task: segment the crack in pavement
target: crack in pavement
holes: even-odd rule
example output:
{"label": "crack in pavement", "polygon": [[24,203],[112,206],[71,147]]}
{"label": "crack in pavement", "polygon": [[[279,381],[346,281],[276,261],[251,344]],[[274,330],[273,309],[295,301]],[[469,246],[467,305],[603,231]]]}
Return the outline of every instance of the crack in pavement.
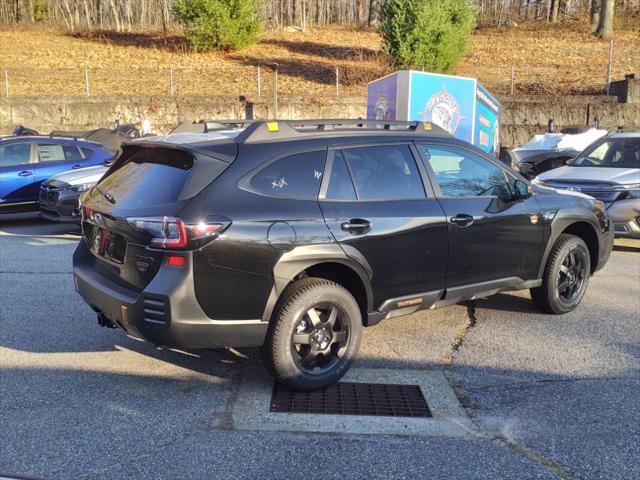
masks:
{"label": "crack in pavement", "polygon": [[475,314],[476,305],[475,301],[466,302],[466,311],[467,317],[465,322],[458,330],[455,335],[449,351],[444,353],[443,358],[443,363],[447,366],[452,365],[456,354],[462,346],[466,337],[471,329],[475,327],[478,321]]}
{"label": "crack in pavement", "polygon": [[[481,422],[482,417],[471,396],[470,391],[466,389],[446,371],[453,366],[455,355],[462,347],[467,336],[479,321],[476,315],[476,301],[469,301],[466,305],[467,318],[465,323],[458,331],[451,346],[451,350],[444,355],[445,368],[444,372],[445,376],[461,405],[467,413],[476,429],[466,429],[468,433],[477,438],[501,446],[522,458],[539,466],[548,472],[564,480],[580,480],[580,478],[559,464],[507,437],[504,433],[489,430]],[[586,378],[571,379],[531,381],[523,381],[517,383],[528,384],[544,383],[554,381],[568,381],[591,380]]]}

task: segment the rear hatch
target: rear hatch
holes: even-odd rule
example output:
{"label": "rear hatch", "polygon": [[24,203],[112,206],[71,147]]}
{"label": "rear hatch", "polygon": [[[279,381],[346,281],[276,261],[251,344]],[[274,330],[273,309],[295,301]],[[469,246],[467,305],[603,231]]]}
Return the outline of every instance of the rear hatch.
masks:
{"label": "rear hatch", "polygon": [[[186,148],[162,144],[132,144],[124,147],[123,152],[105,177],[82,199],[83,239],[91,253],[91,267],[104,277],[133,290],[140,291],[152,280],[159,270],[166,250],[185,250],[193,247],[193,242],[187,241],[196,237],[194,226],[177,217],[190,198],[201,191],[224,171],[235,156],[235,142],[230,142],[220,146],[221,155],[216,158],[209,151],[207,155]],[[208,227],[206,221],[202,234],[215,233],[216,228]]]}

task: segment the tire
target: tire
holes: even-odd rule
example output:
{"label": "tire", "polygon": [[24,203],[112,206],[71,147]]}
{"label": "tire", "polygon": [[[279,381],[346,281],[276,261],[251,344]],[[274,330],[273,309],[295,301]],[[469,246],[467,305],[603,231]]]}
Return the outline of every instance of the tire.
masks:
{"label": "tire", "polygon": [[566,234],[561,234],[556,241],[548,258],[543,277],[543,282],[541,286],[530,290],[533,303],[544,312],[552,314],[563,314],[572,311],[578,306],[586,291],[591,273],[590,254],[587,246],[581,238]]}
{"label": "tire", "polygon": [[347,371],[358,350],[362,333],[362,315],[358,304],[350,292],[337,283],[319,278],[306,278],[295,282],[286,289],[281,298],[275,312],[262,350],[262,354],[266,367],[277,381],[294,390],[307,391],[324,388],[338,381]]}

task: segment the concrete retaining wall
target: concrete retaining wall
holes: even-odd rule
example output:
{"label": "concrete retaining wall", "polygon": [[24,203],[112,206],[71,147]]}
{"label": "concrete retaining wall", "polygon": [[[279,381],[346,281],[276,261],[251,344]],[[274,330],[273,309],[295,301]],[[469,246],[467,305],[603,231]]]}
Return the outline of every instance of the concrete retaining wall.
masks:
{"label": "concrete retaining wall", "polygon": [[[22,124],[42,132],[48,132],[55,129],[76,130],[112,125],[116,118],[123,122],[140,124],[145,118],[150,121],[153,131],[161,133],[169,130],[181,121],[194,119],[241,118],[252,114],[254,118],[273,118],[270,99],[248,99],[241,97],[127,97],[113,96],[108,97],[0,98],[0,134],[10,133],[16,124]],[[616,97],[552,97],[519,96],[502,98],[502,115],[501,144],[506,147],[512,147],[528,141],[534,133],[544,133],[549,119],[553,118],[557,130],[569,125],[588,126],[597,115],[602,128],[612,129],[619,126],[640,126],[640,104],[618,103]],[[364,118],[366,114],[365,99],[360,97],[320,98],[292,97],[280,97],[278,113],[280,118]]]}

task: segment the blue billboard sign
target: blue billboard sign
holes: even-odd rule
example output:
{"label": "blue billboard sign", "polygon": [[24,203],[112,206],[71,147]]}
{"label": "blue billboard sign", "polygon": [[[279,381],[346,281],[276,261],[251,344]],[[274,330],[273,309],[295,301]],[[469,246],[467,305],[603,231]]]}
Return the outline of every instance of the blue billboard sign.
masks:
{"label": "blue billboard sign", "polygon": [[487,153],[499,153],[499,105],[495,98],[488,93],[485,88],[478,84],[475,126],[475,133],[474,144]]}
{"label": "blue billboard sign", "polygon": [[369,85],[367,103],[367,118],[379,120],[396,120],[397,79],[396,74],[392,74],[384,77]]}
{"label": "blue billboard sign", "polygon": [[423,72],[402,70],[368,83],[367,108],[367,118],[382,120],[414,120],[436,124],[458,138],[473,144],[488,153],[499,153],[499,145],[500,103],[475,79]]}
{"label": "blue billboard sign", "polygon": [[473,142],[473,128],[475,97],[475,81],[471,79],[418,72],[411,72],[410,83],[409,120],[429,121],[441,127],[456,137],[469,142]]}

